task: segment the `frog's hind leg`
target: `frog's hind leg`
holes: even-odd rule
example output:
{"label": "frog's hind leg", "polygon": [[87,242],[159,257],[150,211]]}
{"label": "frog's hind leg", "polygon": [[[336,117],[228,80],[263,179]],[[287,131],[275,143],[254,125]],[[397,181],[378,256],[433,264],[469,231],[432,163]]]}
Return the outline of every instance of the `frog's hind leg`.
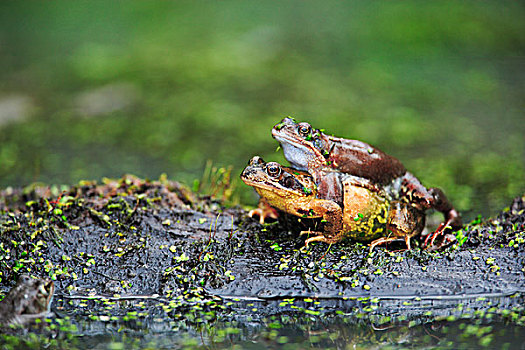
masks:
{"label": "frog's hind leg", "polygon": [[455,229],[462,227],[462,221],[460,215],[443,192],[443,191],[438,188],[431,188],[427,190],[419,181],[416,177],[409,173],[406,173],[403,177],[401,188],[402,194],[408,199],[410,203],[416,206],[419,210],[434,209],[439,211],[444,215],[445,219],[443,223],[441,223],[437,230],[426,237],[424,244],[426,247],[430,240],[430,246],[432,246],[436,238],[444,233],[445,229],[450,226]]}
{"label": "frog's hind leg", "polygon": [[[455,209],[450,202],[443,192],[438,188],[431,188],[429,191],[432,195],[435,201],[434,208],[442,212],[445,217],[445,221],[440,224],[436,231],[428,235],[425,240],[424,245],[430,247],[432,247],[436,238],[444,233],[445,229],[450,226],[454,229],[459,229],[462,225],[462,221],[459,213]],[[430,244],[427,244],[430,240]]]}
{"label": "frog's hind leg", "polygon": [[409,251],[411,248],[410,239],[415,236],[421,233],[424,227],[425,221],[424,213],[416,209],[405,203],[398,201],[392,201],[387,220],[387,231],[390,234],[386,237],[382,237],[372,242],[371,249],[376,245],[398,240],[404,240]]}

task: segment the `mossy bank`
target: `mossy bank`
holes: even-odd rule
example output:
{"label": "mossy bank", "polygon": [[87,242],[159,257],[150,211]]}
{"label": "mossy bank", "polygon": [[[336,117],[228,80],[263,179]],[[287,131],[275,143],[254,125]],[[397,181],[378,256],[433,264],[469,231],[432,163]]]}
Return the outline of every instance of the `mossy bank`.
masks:
{"label": "mossy bank", "polygon": [[[304,238],[297,233],[310,223],[284,216],[275,223],[262,226],[239,207],[225,207],[213,198],[197,195],[178,183],[164,178],[154,182],[127,176],[116,180],[105,179],[101,184],[85,181],[67,188],[33,186],[23,189],[8,188],[0,192],[0,283],[6,291],[21,273],[51,277],[57,287],[51,310],[55,313],[32,337],[7,336],[1,341],[7,346],[19,342],[79,345],[101,332],[109,337],[107,341],[134,344],[177,344],[197,346],[213,343],[224,347],[232,341],[241,344],[255,335],[272,344],[292,343],[301,346],[306,338],[310,344],[331,347],[349,343],[349,332],[356,336],[381,327],[392,338],[409,336],[424,344],[439,344],[439,336],[427,340],[423,336],[430,325],[445,324],[449,332],[464,332],[466,327],[477,326],[466,333],[476,344],[489,345],[501,338],[512,346],[525,327],[525,207],[523,198],[518,197],[495,218],[477,220],[458,232],[455,244],[439,252],[429,252],[416,247],[410,251],[397,251],[395,245],[377,248],[370,254],[367,246],[347,241],[334,245],[314,244],[303,250]],[[383,343],[388,340],[378,334],[374,337],[355,338],[356,343]],[[491,322],[506,324],[504,333],[481,329],[495,327]],[[55,338],[37,337],[53,331]],[[332,330],[315,334],[314,329]]]}

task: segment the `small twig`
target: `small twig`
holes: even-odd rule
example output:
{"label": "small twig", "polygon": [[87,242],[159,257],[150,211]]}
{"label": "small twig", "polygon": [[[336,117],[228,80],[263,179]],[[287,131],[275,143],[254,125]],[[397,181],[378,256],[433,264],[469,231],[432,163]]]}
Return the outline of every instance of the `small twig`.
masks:
{"label": "small twig", "polygon": [[320,261],[324,259],[324,258],[327,254],[331,248],[332,244],[333,243],[330,243],[327,250],[326,251],[320,258],[318,261]]}
{"label": "small twig", "polygon": [[114,278],[105,274],[92,270],[89,271],[99,275],[107,278],[114,281],[119,282],[122,280],[115,278]]}
{"label": "small twig", "polygon": [[146,295],[130,295],[122,296],[114,297],[116,296],[93,295],[69,295],[63,294],[61,295],[56,295],[62,298],[69,299],[97,300],[108,300],[112,301],[131,300],[146,300],[151,299],[163,301],[167,302],[169,300],[162,298],[158,294]]}

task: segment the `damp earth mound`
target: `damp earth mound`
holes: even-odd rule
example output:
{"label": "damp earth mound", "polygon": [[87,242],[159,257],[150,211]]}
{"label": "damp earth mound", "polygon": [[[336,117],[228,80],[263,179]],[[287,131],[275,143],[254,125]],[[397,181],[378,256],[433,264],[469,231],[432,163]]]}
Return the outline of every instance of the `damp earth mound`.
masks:
{"label": "damp earth mound", "polygon": [[105,179],[101,184],[85,181],[60,191],[53,187],[33,186],[22,189],[9,188],[0,192],[0,277],[4,295],[22,273],[51,278],[55,284],[55,295],[51,308],[54,315],[26,329],[12,329],[0,337],[0,342],[4,347],[33,346],[79,347],[118,344],[130,347],[195,347],[270,346],[342,348],[352,345],[416,345],[454,348],[460,342],[469,346],[502,344],[511,348],[525,343],[525,206],[523,197],[518,197],[496,217],[476,220],[457,232],[455,244],[434,252],[423,250],[418,245],[409,252],[394,244],[369,251],[366,245],[347,241],[333,245],[313,244],[306,249],[299,232],[318,223],[283,215],[279,221],[262,226],[239,207],[226,207],[216,199],[195,194],[179,183],[164,178],[154,181],[125,176],[115,180]]}

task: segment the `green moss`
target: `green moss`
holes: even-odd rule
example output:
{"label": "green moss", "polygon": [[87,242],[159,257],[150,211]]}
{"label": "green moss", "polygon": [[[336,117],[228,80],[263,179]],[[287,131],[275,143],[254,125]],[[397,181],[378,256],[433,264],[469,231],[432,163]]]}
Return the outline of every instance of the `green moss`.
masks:
{"label": "green moss", "polygon": [[[105,15],[112,7],[94,5],[79,12],[64,11],[65,2],[54,6],[10,4],[0,17],[0,30],[6,33],[8,52],[0,54],[3,97],[20,105],[25,120],[0,125],[0,187],[25,184],[37,180],[69,184],[83,178],[119,176],[124,170],[155,178],[164,172],[190,183],[201,174],[210,158],[219,170],[231,164],[236,175],[254,153],[282,162],[282,153],[275,153],[276,142],[270,137],[270,128],[290,113],[332,134],[365,140],[400,158],[412,173],[419,175],[425,185],[441,187],[467,217],[475,213],[491,214],[524,189],[524,148],[521,125],[523,93],[516,88],[523,78],[516,63],[501,58],[518,56],[523,45],[523,7],[508,0],[503,6],[473,2],[440,6],[415,2],[382,5],[341,3],[328,8],[315,3],[289,4],[278,8],[273,4],[259,4],[255,12],[239,3],[207,4],[199,8],[182,4],[129,4],[130,11],[111,19]],[[256,201],[250,189],[240,184],[235,174],[229,181],[240,190],[243,201]],[[470,57],[491,57],[472,64]],[[265,14],[276,14],[270,26]],[[195,189],[203,189],[204,183],[200,179]],[[352,13],[351,21],[344,17],[341,13]],[[486,146],[487,138],[498,140]],[[114,102],[104,106],[105,97]],[[504,154],[505,168],[499,165]],[[27,97],[16,100],[13,94]],[[173,28],[182,21],[186,25]]]}

